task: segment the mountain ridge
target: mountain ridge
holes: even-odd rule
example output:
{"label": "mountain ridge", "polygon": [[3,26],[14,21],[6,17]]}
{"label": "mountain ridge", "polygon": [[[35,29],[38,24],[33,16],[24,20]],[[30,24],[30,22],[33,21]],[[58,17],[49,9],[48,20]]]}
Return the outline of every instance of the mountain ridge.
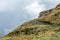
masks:
{"label": "mountain ridge", "polygon": [[40,13],[39,17],[30,21],[28,21],[24,23],[21,25],[20,25],[14,30],[1,38],[0,39],[1,40],[60,40],[60,5],[59,3],[56,7],[49,10],[44,11]]}

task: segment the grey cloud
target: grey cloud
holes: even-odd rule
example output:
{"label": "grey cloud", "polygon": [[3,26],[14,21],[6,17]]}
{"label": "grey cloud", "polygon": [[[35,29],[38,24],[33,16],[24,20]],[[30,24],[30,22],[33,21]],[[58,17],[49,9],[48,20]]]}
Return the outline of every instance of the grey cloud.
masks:
{"label": "grey cloud", "polygon": [[[14,29],[19,25],[25,21],[27,20],[31,20],[32,16],[26,12],[23,8],[27,5],[33,2],[34,1],[38,1],[36,0],[4,0],[7,1],[8,4],[7,7],[5,7],[2,11],[0,8],[0,36],[4,35],[5,31],[3,30],[6,28],[10,30]],[[51,8],[57,5],[60,1],[60,0],[49,0],[51,1],[46,0],[42,1],[44,0],[38,0],[40,5],[43,4],[45,5],[47,9]],[[34,16],[33,15],[33,17],[34,17]],[[8,31],[7,32],[8,34]]]}

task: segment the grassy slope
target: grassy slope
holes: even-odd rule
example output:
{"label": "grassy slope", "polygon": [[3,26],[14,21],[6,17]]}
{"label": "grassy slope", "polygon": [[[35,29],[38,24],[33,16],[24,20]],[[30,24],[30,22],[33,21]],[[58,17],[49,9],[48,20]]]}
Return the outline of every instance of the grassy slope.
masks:
{"label": "grassy slope", "polygon": [[46,11],[43,11],[44,14],[36,20],[48,22],[55,24],[60,25],[60,3],[58,7],[58,4],[57,7],[54,8]]}
{"label": "grassy slope", "polygon": [[43,13],[39,18],[32,20],[28,22],[26,22],[23,24],[19,26],[17,26],[19,27],[8,34],[1,38],[0,39],[1,40],[60,40],[60,5],[57,6],[57,7],[50,10],[48,10],[44,12],[43,11],[44,15]]}
{"label": "grassy slope", "polygon": [[[4,37],[0,39],[1,40],[60,40],[60,26],[54,26],[53,24],[41,22],[35,21],[29,21],[31,22],[27,22],[20,26],[22,27],[18,28],[16,29],[18,30],[15,30]],[[32,24],[31,25],[31,23],[32,23]],[[21,28],[21,29],[20,30],[20,28]]]}

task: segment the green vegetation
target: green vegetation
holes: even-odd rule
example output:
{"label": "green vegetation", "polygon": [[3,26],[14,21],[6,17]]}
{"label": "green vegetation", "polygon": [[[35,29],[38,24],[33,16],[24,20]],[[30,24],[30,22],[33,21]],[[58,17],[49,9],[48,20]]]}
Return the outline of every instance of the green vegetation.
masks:
{"label": "green vegetation", "polygon": [[[39,18],[29,21],[26,22],[19,26],[17,27],[19,28],[17,28],[3,37],[1,38],[0,39],[1,40],[60,40],[60,5],[56,6],[58,7],[45,11],[41,12],[41,16],[40,14]],[[43,14],[42,15],[42,13],[43,13]]]}

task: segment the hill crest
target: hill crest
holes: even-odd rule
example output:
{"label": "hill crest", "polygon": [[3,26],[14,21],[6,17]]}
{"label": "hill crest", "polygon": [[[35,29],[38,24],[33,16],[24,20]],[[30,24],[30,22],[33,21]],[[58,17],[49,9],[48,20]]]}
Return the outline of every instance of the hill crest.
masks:
{"label": "hill crest", "polygon": [[0,38],[0,40],[60,40],[60,4],[58,4],[55,8],[45,11],[41,12],[39,17],[36,19],[29,21],[28,21],[23,24],[19,26],[14,30],[6,35],[4,37]]}

